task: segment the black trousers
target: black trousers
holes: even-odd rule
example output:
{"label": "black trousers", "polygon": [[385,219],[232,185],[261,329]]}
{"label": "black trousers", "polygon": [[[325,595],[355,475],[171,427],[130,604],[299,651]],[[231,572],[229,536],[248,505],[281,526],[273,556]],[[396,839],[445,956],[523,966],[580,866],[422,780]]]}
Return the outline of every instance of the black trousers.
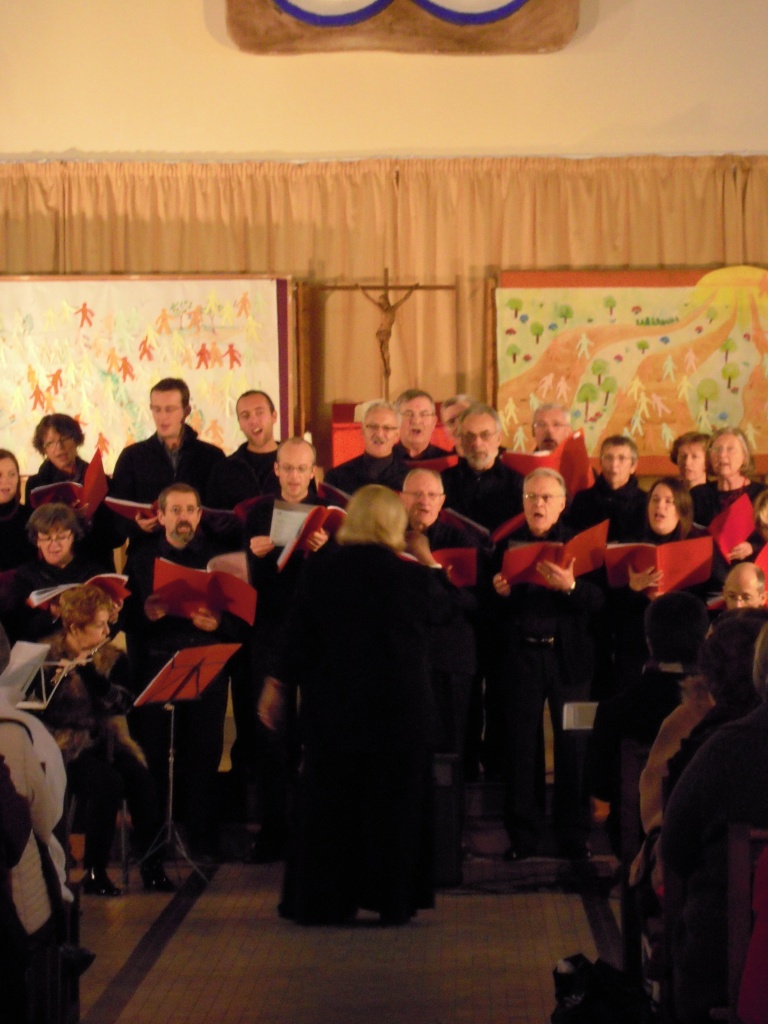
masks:
{"label": "black trousers", "polygon": [[84,827],[85,835],[84,865],[88,868],[105,868],[108,863],[115,830],[117,812],[124,797],[128,804],[133,824],[136,846],[143,855],[160,831],[162,823],[155,786],[148,770],[127,751],[117,750],[111,762],[96,752],[86,750],[68,765],[67,774],[70,789],[78,798],[78,816]]}
{"label": "black trousers", "polygon": [[520,640],[513,648],[505,694],[505,723],[509,742],[505,762],[505,780],[507,787],[505,802],[505,824],[513,846],[529,854],[536,852],[543,827],[545,811],[542,798],[544,790],[541,726],[544,704],[548,702],[552,721],[555,765],[553,816],[558,843],[568,847],[584,844],[589,833],[588,803],[583,780],[585,745],[583,735],[562,729],[563,704],[588,699],[589,681],[580,686],[569,685],[555,645],[536,645]]}

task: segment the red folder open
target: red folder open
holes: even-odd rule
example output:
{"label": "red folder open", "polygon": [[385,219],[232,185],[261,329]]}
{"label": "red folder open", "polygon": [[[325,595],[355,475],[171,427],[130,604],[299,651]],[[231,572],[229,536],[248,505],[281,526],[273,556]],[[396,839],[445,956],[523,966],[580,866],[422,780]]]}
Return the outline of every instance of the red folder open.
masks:
{"label": "red folder open", "polygon": [[550,561],[561,567],[566,566],[574,558],[574,576],[579,576],[601,567],[604,562],[609,521],[606,520],[578,534],[565,543],[544,541],[529,543],[508,548],[504,555],[501,573],[510,584],[529,583],[544,585],[543,579],[536,569],[541,561]]}
{"label": "red folder open", "polygon": [[450,581],[457,587],[475,586],[477,582],[477,548],[457,547],[440,549],[432,552],[432,556],[441,566],[447,570]]}
{"label": "red folder open", "polygon": [[330,536],[334,535],[346,517],[345,509],[335,506],[316,506],[307,516],[293,541],[285,546],[278,559],[277,564],[279,572],[295,552],[300,551],[309,552],[308,542],[311,535],[321,529],[325,530]]}
{"label": "red folder open", "polygon": [[29,503],[33,509],[48,503],[59,502],[73,508],[83,510],[90,518],[106,496],[108,487],[106,476],[104,472],[101,452],[97,449],[85,472],[82,484],[71,481],[62,481],[34,488],[29,494]]}
{"label": "red folder open", "polygon": [[202,606],[214,612],[226,611],[237,616],[252,626],[255,616],[257,594],[255,588],[228,572],[199,570],[182,566],[165,559],[157,558],[154,567],[153,594],[162,600],[169,614],[189,618]]}
{"label": "red folder open", "polygon": [[656,593],[661,594],[683,589],[708,580],[711,576],[712,566],[713,540],[707,536],[657,545],[644,543],[612,544],[606,549],[605,560],[608,582],[611,587],[623,587],[629,584],[629,567],[636,573],[652,568],[663,573],[663,578],[658,588],[654,588]]}
{"label": "red folder open", "polygon": [[732,504],[719,513],[710,523],[708,529],[726,560],[731,550],[737,545],[747,540],[750,535],[754,532],[755,528],[753,507],[748,495],[743,494]]}
{"label": "red folder open", "polygon": [[568,494],[572,496],[579,491],[591,487],[595,481],[586,447],[583,430],[576,430],[553,451],[533,453],[507,452],[502,453],[501,460],[508,466],[525,476],[539,468],[547,468],[556,470],[563,476]]}

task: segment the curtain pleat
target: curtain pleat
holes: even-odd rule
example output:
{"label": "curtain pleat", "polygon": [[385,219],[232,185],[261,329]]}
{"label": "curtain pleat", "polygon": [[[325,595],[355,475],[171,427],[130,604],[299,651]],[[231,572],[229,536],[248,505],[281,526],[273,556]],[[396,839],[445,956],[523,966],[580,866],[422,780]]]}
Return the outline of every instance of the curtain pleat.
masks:
{"label": "curtain pleat", "polygon": [[[484,281],[500,268],[699,267],[741,262],[768,264],[768,157],[703,157],[394,159],[320,163],[24,163],[0,165],[0,272],[7,274],[230,273],[288,274],[325,283],[368,285],[375,299],[385,267],[393,284],[447,285],[413,294],[399,310],[392,338],[392,393],[419,383],[440,397],[459,388],[485,398],[483,323]],[[315,407],[320,410],[336,399],[359,400],[382,393],[382,374],[375,334],[380,313],[359,291],[326,291],[320,340],[313,355]]]}

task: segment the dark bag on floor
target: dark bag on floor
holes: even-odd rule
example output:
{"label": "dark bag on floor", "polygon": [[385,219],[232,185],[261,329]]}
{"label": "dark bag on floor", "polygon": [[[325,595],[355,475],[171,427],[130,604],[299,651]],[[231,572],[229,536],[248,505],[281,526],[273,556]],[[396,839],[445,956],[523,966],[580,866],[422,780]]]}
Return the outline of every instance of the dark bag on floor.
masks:
{"label": "dark bag on floor", "polygon": [[653,1020],[650,1001],[642,990],[628,981],[622,972],[600,959],[593,963],[581,954],[576,954],[558,962],[553,972],[556,1001],[557,1005],[551,1016],[551,1024],[648,1024]]}

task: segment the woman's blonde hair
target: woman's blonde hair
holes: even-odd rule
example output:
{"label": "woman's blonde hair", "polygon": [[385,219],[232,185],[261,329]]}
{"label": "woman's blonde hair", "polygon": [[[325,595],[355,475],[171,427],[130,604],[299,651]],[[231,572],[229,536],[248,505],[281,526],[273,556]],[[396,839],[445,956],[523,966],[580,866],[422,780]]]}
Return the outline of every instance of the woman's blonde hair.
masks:
{"label": "woman's blonde hair", "polygon": [[405,532],[407,525],[407,513],[398,495],[388,487],[372,484],[363,487],[354,494],[347,508],[347,515],[337,534],[337,541],[341,544],[377,544],[398,552],[405,550]]}

